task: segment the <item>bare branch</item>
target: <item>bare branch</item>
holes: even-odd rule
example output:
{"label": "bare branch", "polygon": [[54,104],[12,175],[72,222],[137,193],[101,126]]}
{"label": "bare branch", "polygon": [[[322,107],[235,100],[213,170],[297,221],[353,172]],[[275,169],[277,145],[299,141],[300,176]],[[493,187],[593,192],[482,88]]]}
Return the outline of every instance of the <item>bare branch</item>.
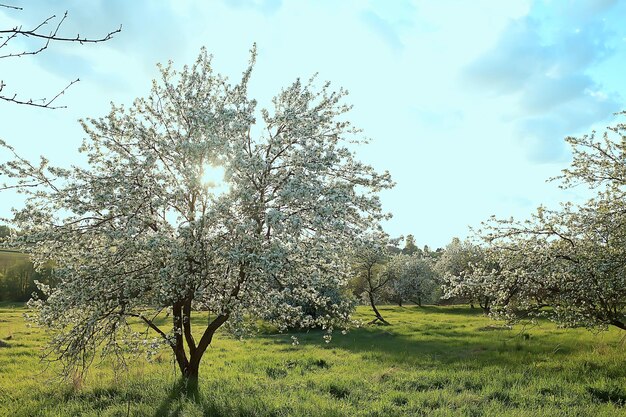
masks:
{"label": "bare branch", "polygon": [[25,101],[17,98],[17,93],[10,97],[0,95],[0,99],[16,104],[20,104],[43,108],[54,109],[65,108],[68,106],[52,106],[52,103],[62,95],[74,84],[80,81],[80,79],[76,79],[71,82],[51,99],[49,101],[45,98],[35,100],[29,99]]}
{"label": "bare branch", "polygon": [[23,10],[23,8],[17,6],[2,4],[0,4],[0,8],[1,7],[12,9],[19,10]]}
{"label": "bare branch", "polygon": [[[117,29],[107,33],[104,36],[95,38],[87,37],[78,34],[74,37],[68,37],[59,35],[59,30],[67,18],[68,12],[66,11],[56,24],[51,32],[45,32],[44,28],[58,17],[53,15],[45,19],[31,29],[23,29],[22,26],[16,26],[12,28],[0,30],[0,49],[7,47],[11,41],[19,37],[41,39],[45,41],[42,45],[31,50],[19,50],[18,52],[10,51],[7,53],[0,55],[0,59],[20,57],[40,54],[48,48],[51,42],[70,43],[75,42],[80,44],[105,42],[111,39],[122,30],[122,25]],[[71,82],[51,99],[23,99],[19,98],[17,93],[12,95],[0,94],[0,99],[10,103],[50,109],[66,108],[66,106],[56,106],[52,105],[65,91],[80,79],[77,79]],[[10,5],[0,4],[1,7],[17,10],[22,10],[22,8]],[[0,80],[0,93],[4,90],[7,84],[2,80]]]}
{"label": "bare branch", "polygon": [[171,345],[171,342],[168,337],[153,321],[153,320],[147,318],[141,314],[133,313],[125,313],[127,316],[139,318],[144,321],[144,323],[160,335]]}

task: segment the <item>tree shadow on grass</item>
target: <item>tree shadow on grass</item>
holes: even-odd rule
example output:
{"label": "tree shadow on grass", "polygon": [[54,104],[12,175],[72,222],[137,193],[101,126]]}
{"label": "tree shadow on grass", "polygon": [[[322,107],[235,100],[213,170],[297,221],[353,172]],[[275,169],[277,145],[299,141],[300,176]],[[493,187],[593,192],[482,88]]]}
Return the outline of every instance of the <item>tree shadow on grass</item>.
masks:
{"label": "tree shadow on grass", "polygon": [[473,309],[467,306],[457,306],[459,305],[449,306],[424,305],[420,307],[416,306],[406,306],[413,310],[431,314],[443,314],[450,315],[475,316],[473,315],[483,316],[485,315],[482,309],[477,307]]}
{"label": "tree shadow on grass", "polygon": [[[347,335],[335,334],[330,344],[322,343],[323,331],[314,330],[304,333],[291,332],[286,335],[263,335],[258,337],[285,352],[297,351],[298,347],[291,347],[291,335],[296,336],[303,345],[309,344],[320,345],[329,350],[341,350],[360,355],[363,360],[376,362],[389,366],[409,366],[425,369],[434,369],[444,366],[457,369],[475,369],[487,366],[494,366],[517,370],[526,368],[530,362],[543,361],[556,356],[563,358],[576,352],[589,351],[592,347],[587,343],[582,343],[573,339],[560,344],[558,351],[552,342],[526,334],[510,330],[503,326],[490,328],[488,333],[478,322],[471,325],[456,324],[426,323],[416,326],[408,332],[406,326],[391,326],[387,327],[369,326],[351,330]],[[433,312],[440,312],[438,308],[434,307]],[[465,312],[469,309],[459,309]]]}
{"label": "tree shadow on grass", "polygon": [[179,378],[172,386],[165,397],[161,402],[155,412],[153,417],[168,416],[176,417],[183,416],[184,411],[183,407],[186,402],[192,402],[201,406],[203,402],[200,391],[197,386],[193,387],[188,386],[187,381],[183,378]]}

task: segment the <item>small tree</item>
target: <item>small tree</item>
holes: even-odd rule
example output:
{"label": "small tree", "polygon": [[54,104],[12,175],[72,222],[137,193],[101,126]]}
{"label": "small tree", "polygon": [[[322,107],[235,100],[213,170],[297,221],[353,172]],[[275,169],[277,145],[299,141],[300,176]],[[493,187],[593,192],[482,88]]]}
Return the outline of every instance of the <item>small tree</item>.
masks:
{"label": "small tree", "polygon": [[[161,79],[153,82],[149,97],[137,99],[129,109],[114,106],[106,117],[81,122],[88,136],[80,150],[88,156],[88,167],[54,168],[44,159],[38,165],[19,158],[0,167],[0,172],[16,181],[4,187],[16,187],[28,196],[26,207],[16,213],[13,221],[23,233],[11,243],[29,253],[37,266],[52,260],[59,285],[43,289],[48,298],[32,302],[37,323],[55,330],[50,351],[70,366],[89,364],[97,354],[119,353],[144,346],[145,336],[130,328],[134,318],[153,331],[155,345],[167,345],[172,351],[182,376],[195,387],[200,363],[217,330],[227,323],[235,331],[245,330],[247,318],[266,318],[280,328],[321,326],[329,330],[348,321],[351,304],[335,297],[345,285],[350,271],[343,250],[383,217],[376,192],[392,185],[388,173],[380,175],[355,159],[345,142],[359,142],[358,133],[343,117],[350,107],[341,103],[346,93],[331,91],[328,83],[317,91],[312,83],[295,82],[275,96],[273,110],[260,110],[263,128],[255,135],[256,102],[248,98],[247,86],[256,55],[253,49],[251,61],[240,82],[232,86],[224,77],[213,73],[210,56],[203,49],[194,65],[177,72],[171,65],[160,67]],[[195,308],[210,312],[210,319],[197,338],[192,329],[191,313]],[[224,182],[220,192],[203,178],[216,167],[223,168]],[[171,312],[171,326],[160,326],[154,318],[161,312]],[[309,311],[325,311],[314,317]]]}
{"label": "small tree", "polygon": [[354,246],[352,258],[353,270],[362,285],[358,286],[363,289],[363,296],[369,303],[375,316],[375,318],[367,324],[377,324],[389,325],[376,306],[379,301],[384,298],[385,294],[394,278],[394,276],[385,270],[385,265],[390,258],[389,247],[390,245],[387,236],[380,233],[376,233],[365,238]]}

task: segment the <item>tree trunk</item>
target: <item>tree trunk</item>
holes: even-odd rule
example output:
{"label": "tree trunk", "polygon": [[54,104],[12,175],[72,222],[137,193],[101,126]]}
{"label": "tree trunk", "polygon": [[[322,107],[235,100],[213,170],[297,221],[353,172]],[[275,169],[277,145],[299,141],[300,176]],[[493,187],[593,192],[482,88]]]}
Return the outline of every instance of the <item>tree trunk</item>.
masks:
{"label": "tree trunk", "polygon": [[370,291],[368,293],[370,304],[373,310],[376,317],[375,319],[368,323],[369,324],[376,324],[377,320],[378,321],[385,325],[389,325],[389,324],[382,316],[376,307],[373,295]]}
{"label": "tree trunk", "polygon": [[[184,332],[191,332],[191,328],[183,324],[184,319],[182,312],[183,306],[177,303],[173,307],[174,315],[174,328],[178,330],[175,337],[175,342],[172,347],[183,381],[183,387],[186,394],[197,399],[199,395],[199,387],[198,383],[200,362],[206,350],[211,343],[214,335],[218,328],[226,322],[228,318],[228,314],[219,314],[207,327],[196,347],[193,337],[183,338],[183,326],[185,326]],[[190,353],[189,358],[186,353],[184,343],[186,339]]]}
{"label": "tree trunk", "polygon": [[190,362],[184,372],[182,372],[183,383],[182,385],[183,391],[187,396],[199,400],[199,362]]}
{"label": "tree trunk", "polygon": [[626,323],[621,322],[616,320],[615,320],[611,322],[612,325],[626,331]]}
{"label": "tree trunk", "polygon": [[186,374],[189,363],[185,350],[183,337],[182,332],[183,332],[182,319],[182,307],[181,303],[174,303],[172,308],[173,314],[173,325],[175,336],[174,344],[172,347],[178,365],[182,375]]}
{"label": "tree trunk", "polygon": [[197,346],[190,358],[186,372],[183,372],[183,376],[187,379],[187,383],[192,387],[195,385],[197,390],[198,379],[200,362],[206,350],[211,343],[214,335],[218,328],[226,322],[229,316],[226,314],[219,315],[208,325]]}
{"label": "tree trunk", "polygon": [[484,314],[487,315],[490,313],[490,300],[487,298],[482,301],[479,301],[479,304],[482,309]]}

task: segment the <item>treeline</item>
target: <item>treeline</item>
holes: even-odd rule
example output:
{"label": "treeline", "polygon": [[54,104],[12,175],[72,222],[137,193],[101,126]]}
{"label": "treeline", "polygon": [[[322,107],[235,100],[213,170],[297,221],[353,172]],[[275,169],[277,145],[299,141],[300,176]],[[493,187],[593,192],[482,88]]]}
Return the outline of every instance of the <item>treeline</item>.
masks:
{"label": "treeline", "polygon": [[[12,250],[0,249],[0,301],[23,302],[31,298],[32,294],[37,291],[36,281],[47,283],[51,283],[52,275],[51,268],[44,268],[39,271],[37,271],[27,255]],[[10,235],[10,229],[6,226],[0,225],[0,241]]]}
{"label": "treeline", "polygon": [[49,283],[51,279],[51,268],[45,268],[40,271],[36,271],[28,256],[20,253],[0,250],[0,301],[24,302],[30,299],[33,293],[37,291],[36,281]]}

